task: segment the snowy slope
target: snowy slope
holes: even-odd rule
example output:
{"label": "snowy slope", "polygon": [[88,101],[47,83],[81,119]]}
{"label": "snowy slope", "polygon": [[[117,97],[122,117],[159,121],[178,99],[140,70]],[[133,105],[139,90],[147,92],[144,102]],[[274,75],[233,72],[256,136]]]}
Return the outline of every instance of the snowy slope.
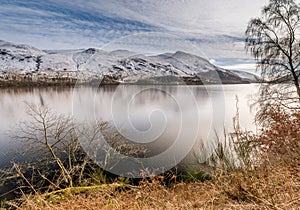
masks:
{"label": "snowy slope", "polygon": [[38,49],[28,45],[18,45],[13,43],[2,41],[4,40],[0,40],[0,49],[1,51],[5,51],[13,55],[25,55],[36,56],[46,54],[46,53]]}
{"label": "snowy slope", "polygon": [[80,75],[96,75],[101,77],[107,75],[116,78],[120,81],[135,81],[155,77],[173,76],[176,77],[197,77],[210,81],[213,76],[217,73],[220,75],[220,79],[230,83],[231,81],[250,82],[257,82],[259,78],[255,75],[245,72],[225,70],[215,66],[205,59],[198,56],[180,51],[173,53],[167,53],[155,56],[147,56],[124,50],[120,50],[109,52],[93,48],[78,50],[50,51],[43,51],[27,45],[18,45],[0,40],[0,71],[4,72],[11,71],[22,73],[36,73],[41,72],[45,73],[49,72],[80,72]]}
{"label": "snowy slope", "polygon": [[25,72],[32,71],[36,70],[36,61],[38,56],[45,55],[46,53],[35,48],[27,45],[18,45],[0,40],[0,66],[2,71],[13,71],[15,70],[21,72]]}
{"label": "snowy slope", "polygon": [[258,76],[257,75],[246,72],[234,70],[230,71],[236,74],[243,79],[251,81],[257,81],[255,80],[259,81],[262,79]]}
{"label": "snowy slope", "polygon": [[77,64],[73,59],[74,53],[77,53],[73,51],[67,52],[69,51],[65,52],[64,51],[62,52],[55,52],[49,53],[45,55],[41,56],[41,62],[39,70],[44,71],[77,71]]}
{"label": "snowy slope", "polygon": [[190,75],[192,74],[196,74],[200,72],[214,71],[218,69],[218,68],[213,65],[206,60],[198,56],[187,53],[180,51],[175,52],[177,53],[171,54],[169,53],[163,54],[156,56],[159,60],[160,59],[169,63],[176,68],[179,69],[185,73]]}

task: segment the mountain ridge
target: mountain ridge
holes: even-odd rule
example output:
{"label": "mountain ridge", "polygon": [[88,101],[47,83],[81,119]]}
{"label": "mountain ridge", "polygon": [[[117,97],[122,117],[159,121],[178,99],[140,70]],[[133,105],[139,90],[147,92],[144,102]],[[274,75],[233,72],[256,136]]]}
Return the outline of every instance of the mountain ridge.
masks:
{"label": "mountain ridge", "polygon": [[[118,83],[136,83],[147,80],[154,83],[169,83],[172,77],[176,83],[181,80],[197,84],[238,83],[244,83],[259,82],[260,79],[256,75],[239,71],[232,71],[220,68],[212,64],[207,60],[199,56],[182,51],[178,51],[174,53],[166,53],[153,56],[148,56],[121,49],[109,52],[99,49],[93,48],[74,50],[43,51],[28,45],[20,45],[0,40],[0,79],[4,80],[3,75],[11,72],[22,75],[38,75],[42,74],[46,77],[52,78],[60,76],[76,79],[100,78],[107,77],[111,78]],[[168,78],[165,82],[164,77]]]}

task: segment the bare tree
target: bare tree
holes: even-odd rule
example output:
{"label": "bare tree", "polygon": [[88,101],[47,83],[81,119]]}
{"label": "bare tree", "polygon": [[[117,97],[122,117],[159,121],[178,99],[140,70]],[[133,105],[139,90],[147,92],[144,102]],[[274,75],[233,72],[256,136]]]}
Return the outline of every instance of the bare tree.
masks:
{"label": "bare tree", "polygon": [[[83,173],[90,159],[85,155],[77,138],[77,135],[75,131],[76,126],[73,122],[71,118],[66,116],[55,114],[48,108],[34,105],[28,105],[28,113],[32,120],[20,124],[18,135],[14,136],[15,139],[23,141],[24,145],[27,149],[23,151],[26,156],[34,160],[29,164],[31,168],[35,168],[40,175],[44,180],[51,181],[55,187],[64,186],[72,187],[74,183],[74,178],[78,182],[82,179]],[[48,177],[50,177],[57,177],[54,179]]]}
{"label": "bare tree", "polygon": [[[260,101],[263,106],[264,111],[267,111],[268,107],[271,108],[275,105],[290,108],[300,107],[300,88],[299,81],[300,71],[299,72],[300,63],[300,6],[293,0],[270,0],[269,4],[263,8],[261,17],[257,18],[251,19],[246,30],[246,49],[249,50],[256,60],[257,62],[257,68],[261,70],[262,78],[268,82],[261,86],[261,96]],[[286,85],[277,85],[280,83]]]}
{"label": "bare tree", "polygon": [[[102,170],[94,161],[99,159],[106,162],[100,165],[106,168],[113,167],[118,164],[122,159],[118,158],[119,153],[129,156],[143,157],[148,154],[148,150],[142,145],[132,143],[111,128],[107,122],[75,123],[71,116],[61,115],[54,112],[46,106],[28,105],[28,120],[20,123],[17,127],[17,132],[13,137],[18,142],[22,142],[23,147],[22,152],[24,159],[21,163],[15,164],[11,171],[7,173],[11,179],[20,178],[20,186],[30,190],[45,188],[47,190],[51,190],[80,185],[93,181],[93,174],[95,170]],[[104,147],[103,140],[104,136],[110,148]],[[2,180],[8,181],[7,174]],[[0,174],[0,180],[1,182],[1,172]]]}

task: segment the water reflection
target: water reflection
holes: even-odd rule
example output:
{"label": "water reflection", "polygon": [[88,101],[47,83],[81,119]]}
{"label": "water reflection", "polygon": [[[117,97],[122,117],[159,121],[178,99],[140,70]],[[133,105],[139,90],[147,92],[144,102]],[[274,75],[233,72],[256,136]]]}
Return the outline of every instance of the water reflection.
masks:
{"label": "water reflection", "polygon": [[[187,138],[196,134],[198,141],[204,142],[208,144],[215,139],[216,134],[222,135],[224,127],[228,130],[232,129],[232,119],[235,114],[235,102],[236,94],[239,98],[240,115],[241,126],[255,131],[255,126],[253,123],[253,115],[250,111],[248,104],[249,94],[256,93],[257,85],[200,86],[189,86],[188,89],[183,86],[140,86],[130,85],[128,86],[105,86],[98,88],[91,88],[83,87],[77,90],[79,97],[74,101],[74,88],[28,88],[20,89],[16,88],[8,89],[0,89],[0,165],[7,165],[13,158],[17,159],[16,153],[11,152],[9,155],[7,151],[20,147],[18,143],[12,141],[10,136],[14,135],[14,130],[18,123],[27,119],[26,110],[26,104],[47,105],[57,113],[78,115],[74,111],[74,102],[79,107],[84,117],[95,120],[101,120],[108,121],[124,135],[129,139],[148,145],[153,151],[152,155],[158,154],[168,149],[173,144],[174,140],[180,136],[180,132],[184,131],[183,138]],[[188,91],[195,97],[192,100]],[[88,99],[91,103],[86,104]],[[186,147],[183,143],[181,147]]]}

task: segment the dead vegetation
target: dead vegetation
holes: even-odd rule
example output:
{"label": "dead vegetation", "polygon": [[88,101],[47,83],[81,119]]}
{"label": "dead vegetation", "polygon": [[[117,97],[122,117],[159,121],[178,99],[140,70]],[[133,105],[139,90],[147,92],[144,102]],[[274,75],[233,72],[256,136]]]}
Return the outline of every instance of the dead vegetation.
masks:
{"label": "dead vegetation", "polygon": [[203,182],[193,182],[189,183],[183,182],[176,183],[169,187],[165,186],[159,181],[160,177],[153,178],[149,181],[143,181],[137,186],[130,185],[118,186],[108,186],[101,188],[96,188],[81,192],[65,193],[60,194],[51,198],[47,198],[43,197],[43,202],[36,197],[28,197],[23,205],[21,209],[299,209],[300,205],[300,198],[299,194],[300,186],[299,174],[297,175],[293,174],[289,168],[278,164],[277,165],[255,169],[250,171],[244,171],[228,174],[221,170],[216,172],[212,180]]}
{"label": "dead vegetation", "polygon": [[[65,188],[49,190],[43,193],[37,190],[30,194],[23,194],[21,206],[10,202],[2,203],[6,208],[31,209],[300,209],[300,146],[299,142],[300,116],[296,111],[290,112],[279,109],[270,114],[272,121],[266,124],[260,135],[255,135],[245,132],[241,132],[237,125],[235,134],[228,145],[239,158],[229,161],[226,145],[219,146],[214,156],[215,166],[214,172],[209,176],[198,171],[192,171],[186,176],[180,176],[176,173],[171,173],[166,176],[155,176],[140,180],[136,183],[124,178],[117,178],[110,182],[106,182],[107,178],[103,171],[96,171],[90,176],[95,182],[82,180],[81,185],[71,186]],[[259,161],[253,158],[253,154],[259,155]],[[240,163],[235,164],[234,160]]]}

